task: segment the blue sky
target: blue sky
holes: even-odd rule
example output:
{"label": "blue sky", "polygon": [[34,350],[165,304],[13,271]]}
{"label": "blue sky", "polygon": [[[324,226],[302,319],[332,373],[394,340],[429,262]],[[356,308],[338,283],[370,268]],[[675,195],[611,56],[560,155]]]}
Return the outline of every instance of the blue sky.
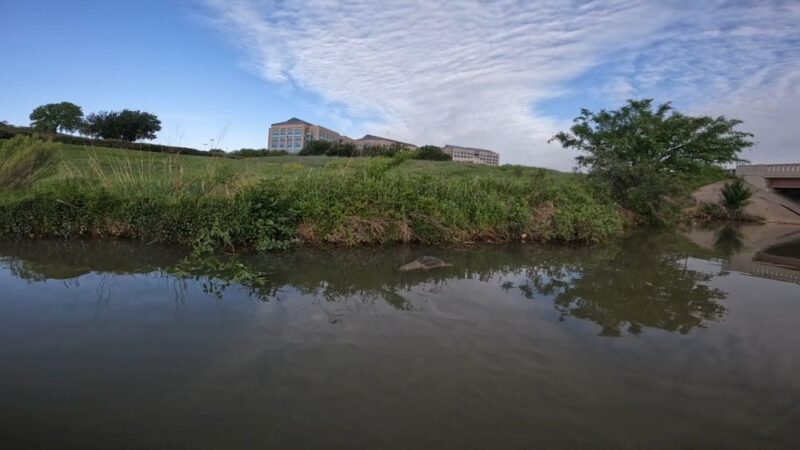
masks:
{"label": "blue sky", "polygon": [[629,97],[648,97],[672,102],[684,112],[734,116],[746,120],[743,129],[756,133],[757,148],[745,156],[757,163],[800,160],[800,26],[800,1],[748,2],[744,1],[666,2],[609,0],[520,2],[516,0],[427,2],[399,0],[294,0],[72,1],[0,0],[0,40],[4,48],[3,68],[0,72],[0,120],[25,125],[34,106],[54,101],[72,101],[88,112],[129,108],[156,113],[163,122],[159,142],[201,148],[213,138],[222,148],[264,147],[268,124],[295,116],[333,128],[356,138],[368,132],[417,143],[473,145],[499,150],[502,161],[568,169],[574,155],[546,142],[555,132],[566,127],[582,106],[594,109],[616,106]]}

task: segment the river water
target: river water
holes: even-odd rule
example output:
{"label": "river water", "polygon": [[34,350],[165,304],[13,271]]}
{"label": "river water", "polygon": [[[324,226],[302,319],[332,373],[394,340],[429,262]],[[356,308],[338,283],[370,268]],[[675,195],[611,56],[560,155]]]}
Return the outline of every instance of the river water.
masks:
{"label": "river water", "polygon": [[[0,448],[142,448],[189,449],[288,448],[438,449],[529,448],[781,448],[800,449],[800,228],[751,227],[636,236],[600,247],[482,246],[446,249],[411,247],[334,250],[297,250],[280,254],[190,259],[181,250],[117,242],[0,242]],[[425,272],[398,273],[397,267],[421,255],[438,256],[453,265]]]}

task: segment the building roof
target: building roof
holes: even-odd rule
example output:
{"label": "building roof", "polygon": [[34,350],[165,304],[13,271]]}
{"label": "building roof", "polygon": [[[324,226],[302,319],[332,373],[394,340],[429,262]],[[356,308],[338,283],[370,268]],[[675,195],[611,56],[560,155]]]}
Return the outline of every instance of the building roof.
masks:
{"label": "building roof", "polygon": [[366,135],[356,141],[376,140],[380,141],[384,141],[403,145],[412,146],[416,146],[413,144],[408,143],[387,138],[377,136],[369,134],[366,134]]}
{"label": "building roof", "polygon": [[307,122],[302,120],[295,117],[293,117],[288,120],[283,122],[275,123],[271,124],[274,126],[287,125],[306,125],[313,126],[313,124]]}
{"label": "building roof", "polygon": [[491,150],[479,148],[468,147],[455,145],[448,144],[443,147],[446,148],[456,148],[464,150],[482,152],[487,152],[499,156],[499,153],[496,152]]}

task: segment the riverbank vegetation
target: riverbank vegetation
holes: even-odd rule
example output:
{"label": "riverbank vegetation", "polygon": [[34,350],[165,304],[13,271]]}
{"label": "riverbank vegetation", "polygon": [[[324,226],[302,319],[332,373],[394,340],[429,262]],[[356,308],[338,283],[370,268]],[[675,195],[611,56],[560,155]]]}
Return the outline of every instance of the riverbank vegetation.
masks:
{"label": "riverbank vegetation", "polygon": [[594,112],[584,109],[576,119],[569,132],[558,133],[552,140],[560,143],[563,147],[581,152],[576,161],[578,166],[587,169],[589,178],[602,187],[623,207],[633,212],[640,223],[651,225],[662,225],[676,222],[685,206],[681,200],[687,198],[691,191],[705,184],[723,179],[725,165],[744,161],[739,156],[741,152],[753,146],[752,134],[737,129],[741,121],[724,117],[688,116],[674,110],[669,102],[655,107],[651,99],[631,100],[618,110]]}
{"label": "riverbank vegetation", "polygon": [[2,142],[5,162],[0,175],[10,180],[0,194],[0,235],[8,237],[129,238],[147,242],[167,242],[189,245],[201,252],[216,250],[270,250],[294,245],[361,245],[409,242],[427,243],[504,242],[516,240],[547,242],[599,242],[621,233],[625,225],[660,225],[673,222],[685,193],[711,179],[722,179],[722,164],[739,161],[738,153],[751,145],[749,134],[735,130],[736,119],[682,116],[666,104],[653,109],[651,100],[638,100],[615,111],[582,112],[569,132],[560,133],[553,138],[565,147],[583,152],[576,162],[589,173],[565,173],[522,166],[478,166],[431,160],[443,159],[438,148],[425,146],[419,151],[395,151],[366,158],[343,154],[355,148],[328,145],[304,149],[305,156],[272,155],[268,158],[201,158],[189,155],[139,152],[43,142],[31,137],[18,137]]}
{"label": "riverbank vegetation", "polygon": [[[525,240],[575,242],[598,242],[618,233],[623,224],[615,204],[600,195],[579,175],[522,167],[479,167],[446,162],[411,160],[404,154],[391,158],[277,157],[243,160],[146,153],[62,145],[53,158],[54,172],[26,186],[0,192],[0,235],[25,238],[50,237],[129,238],[147,242],[170,242],[191,245],[197,250],[268,250],[296,244],[321,245],[360,245],[405,242],[436,243]],[[3,142],[3,147],[17,145],[17,138]]]}

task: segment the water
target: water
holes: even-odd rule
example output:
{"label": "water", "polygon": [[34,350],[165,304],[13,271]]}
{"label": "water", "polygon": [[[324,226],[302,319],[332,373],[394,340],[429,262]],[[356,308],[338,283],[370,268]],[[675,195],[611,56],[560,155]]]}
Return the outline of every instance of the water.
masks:
{"label": "water", "polygon": [[[180,250],[123,243],[0,242],[0,448],[227,448],[453,448],[800,448],[800,229],[751,227],[740,230],[693,230],[684,235],[635,236],[622,243],[593,248],[522,246],[481,246],[458,249],[395,248],[289,252],[285,254],[189,261]],[[425,253],[440,257],[454,266],[426,272],[398,273],[399,265]]]}

